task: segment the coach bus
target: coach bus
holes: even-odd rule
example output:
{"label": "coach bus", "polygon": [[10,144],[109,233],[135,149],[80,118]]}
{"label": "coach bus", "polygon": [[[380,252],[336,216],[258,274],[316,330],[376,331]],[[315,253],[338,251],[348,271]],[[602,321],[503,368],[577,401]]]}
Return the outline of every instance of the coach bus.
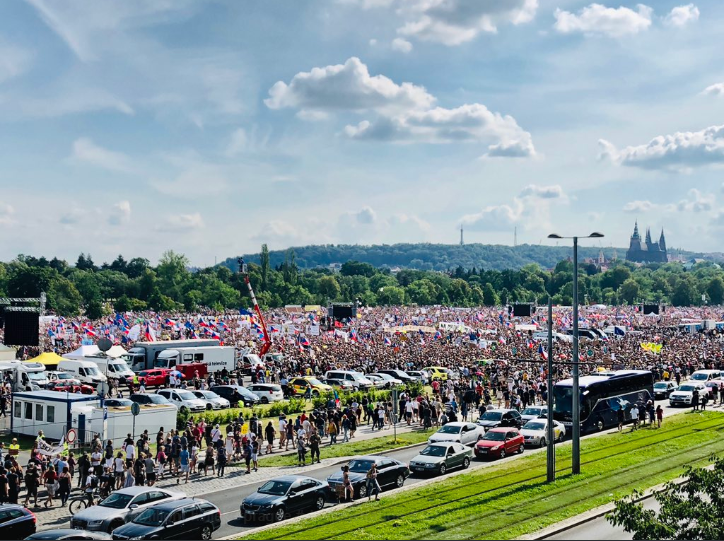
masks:
{"label": "coach bus", "polygon": [[[579,378],[581,433],[603,430],[618,424],[618,410],[623,409],[626,421],[630,420],[630,409],[636,403],[639,407],[654,399],[653,387],[654,379],[652,372],[641,370],[619,370],[609,376],[585,376]],[[569,432],[572,426],[572,379],[567,379],[554,384],[553,396],[554,400],[553,411],[554,419],[564,424]]]}

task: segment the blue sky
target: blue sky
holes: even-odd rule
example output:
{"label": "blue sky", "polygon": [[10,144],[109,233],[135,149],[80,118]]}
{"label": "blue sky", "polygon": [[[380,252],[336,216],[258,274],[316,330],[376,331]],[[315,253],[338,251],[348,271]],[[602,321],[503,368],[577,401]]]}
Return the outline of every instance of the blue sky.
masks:
{"label": "blue sky", "polygon": [[720,252],[724,223],[724,69],[720,64],[724,3],[712,1],[601,4],[567,0],[319,0],[315,1],[185,0],[28,0],[0,3],[0,259],[8,260],[20,253],[75,259],[82,250],[99,262],[119,254],[157,259],[167,248],[186,253],[195,266],[258,249],[263,241],[273,249],[317,243],[457,242],[462,222],[468,242],[512,244],[516,226],[520,243],[545,243],[548,232],[584,235],[597,229],[607,235],[601,245],[626,246],[635,220],[657,232],[665,226],[669,246]]}

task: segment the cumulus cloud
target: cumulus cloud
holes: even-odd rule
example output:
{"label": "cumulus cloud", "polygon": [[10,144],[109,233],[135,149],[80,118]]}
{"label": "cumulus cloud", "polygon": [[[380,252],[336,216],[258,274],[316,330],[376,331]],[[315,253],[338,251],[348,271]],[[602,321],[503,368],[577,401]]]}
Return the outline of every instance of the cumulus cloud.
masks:
{"label": "cumulus cloud", "polygon": [[161,227],[162,230],[169,231],[188,231],[202,229],[205,225],[203,219],[199,212],[188,214],[176,214],[167,216],[165,222]]}
{"label": "cumulus cloud", "polygon": [[702,92],[703,95],[720,96],[724,96],[724,82],[720,83],[713,84],[705,88]]}
{"label": "cumulus cloud", "polygon": [[673,134],[655,137],[648,144],[627,147],[618,151],[612,143],[602,139],[598,141],[602,149],[599,158],[607,159],[618,165],[633,166],[648,169],[684,169],[724,162],[724,125],[709,127],[697,132],[677,132]]}
{"label": "cumulus cloud", "polygon": [[546,199],[559,199],[564,197],[564,192],[560,185],[540,186],[533,184],[527,186],[520,192],[519,197],[536,197]]}
{"label": "cumulus cloud", "polygon": [[0,40],[0,83],[16,77],[27,71],[31,63],[32,55],[27,51],[16,46],[4,43]]}
{"label": "cumulus cloud", "polygon": [[692,3],[690,4],[674,7],[664,20],[665,24],[676,27],[682,27],[687,25],[688,23],[698,21],[700,13],[698,8]]}
{"label": "cumulus cloud", "polygon": [[698,189],[691,189],[688,193],[689,198],[681,200],[677,205],[677,210],[681,212],[691,212],[698,213],[711,211],[714,207],[715,198],[714,194],[702,194]]}
{"label": "cumulus cloud", "polygon": [[60,217],[59,222],[64,225],[74,225],[80,222],[85,215],[86,217],[86,212],[78,207],[71,207],[64,212]]}
{"label": "cumulus cloud", "polygon": [[407,83],[397,84],[383,75],[371,76],[367,67],[359,58],[351,57],[342,65],[332,65],[321,68],[314,68],[309,72],[298,72],[288,84],[282,81],[276,82],[269,91],[270,97],[263,101],[271,110],[292,107],[304,110],[341,111],[349,110],[358,111],[372,110],[386,112],[421,108],[426,109],[433,105],[435,98],[422,87]]}
{"label": "cumulus cloud", "polygon": [[243,128],[239,128],[231,134],[230,140],[226,148],[225,153],[227,156],[232,157],[242,153],[246,150],[247,146],[247,136],[246,132]]}
{"label": "cumulus cloud", "polygon": [[125,200],[113,205],[108,216],[108,223],[113,226],[126,224],[130,221],[131,211],[130,201]]}
{"label": "cumulus cloud", "polygon": [[449,46],[455,46],[472,40],[481,32],[496,33],[499,25],[506,24],[517,25],[531,21],[534,17],[538,6],[538,0],[483,1],[479,0],[406,0],[400,2],[399,12],[407,22],[397,30],[400,35],[427,41],[436,42]]}
{"label": "cumulus cloud", "polygon": [[377,220],[377,215],[375,211],[370,206],[365,206],[359,211],[352,214],[352,215],[357,223],[365,225],[369,225],[374,224]]}
{"label": "cumulus cloud", "polygon": [[70,157],[71,161],[77,163],[85,163],[109,170],[119,172],[131,172],[133,169],[132,163],[129,157],[122,153],[106,149],[97,145],[90,138],[79,138],[73,144],[72,153]]}
{"label": "cumulus cloud", "polygon": [[407,53],[411,52],[413,48],[412,44],[408,41],[402,38],[394,38],[391,44],[392,49],[400,52]]}
{"label": "cumulus cloud", "polygon": [[390,227],[412,226],[423,232],[427,232],[431,230],[430,224],[426,221],[415,215],[410,215],[402,213],[398,214],[395,214],[389,218]]}
{"label": "cumulus cloud", "polygon": [[150,182],[151,187],[163,194],[183,198],[197,198],[201,196],[217,195],[223,192],[228,185],[226,177],[222,169],[212,164],[200,163],[189,163],[184,168],[173,180],[165,180],[155,179]]}
{"label": "cumulus cloud", "polygon": [[487,230],[492,231],[497,231],[508,230],[519,222],[521,218],[523,210],[523,204],[517,200],[513,206],[507,204],[490,206],[485,207],[481,212],[463,216],[460,221],[465,229],[483,231]]}
{"label": "cumulus cloud", "polygon": [[0,201],[0,225],[10,225],[14,223],[13,215],[15,214],[15,210],[13,206],[4,202]]}
{"label": "cumulus cloud", "polygon": [[650,211],[658,207],[658,205],[647,200],[636,200],[628,203],[623,207],[623,211],[629,213],[645,213]]}
{"label": "cumulus cloud", "polygon": [[642,4],[638,5],[636,11],[626,7],[612,8],[597,3],[593,3],[581,9],[577,14],[557,8],[554,14],[556,20],[554,27],[559,33],[579,33],[605,35],[616,38],[639,33],[648,29],[651,23],[652,8]]}

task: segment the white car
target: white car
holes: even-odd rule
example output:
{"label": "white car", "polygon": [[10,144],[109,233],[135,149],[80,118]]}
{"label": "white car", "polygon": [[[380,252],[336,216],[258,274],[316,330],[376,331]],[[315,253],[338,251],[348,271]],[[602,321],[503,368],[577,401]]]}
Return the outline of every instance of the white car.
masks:
{"label": "white car", "polygon": [[669,395],[669,399],[671,407],[682,405],[686,406],[692,404],[693,392],[696,388],[698,390],[700,399],[708,391],[704,383],[698,382],[690,381],[681,384],[678,389]]}
{"label": "white car", "polygon": [[386,385],[386,381],[378,374],[366,374],[366,378],[370,381],[371,381],[373,386],[376,388],[384,388]]}
{"label": "white car", "polygon": [[412,377],[416,380],[421,382],[426,385],[429,380],[429,378],[428,374],[424,371],[407,371],[406,373]]}
{"label": "white car", "polygon": [[474,423],[462,422],[451,422],[446,424],[428,438],[428,443],[445,442],[456,442],[465,445],[475,445],[477,441],[485,435],[485,428]]}
{"label": "white car", "polygon": [[281,386],[276,384],[269,384],[266,383],[262,384],[253,384],[247,387],[249,391],[259,397],[261,403],[265,404],[273,402],[278,402],[284,400],[284,394]]}
{"label": "white car", "polygon": [[389,374],[381,373],[374,373],[372,374],[367,374],[367,378],[371,380],[370,376],[377,378],[382,378],[384,387],[389,388],[403,384],[402,380],[395,378]]}
{"label": "white car", "polygon": [[521,418],[526,422],[535,419],[543,418],[547,417],[547,413],[548,409],[547,406],[530,406],[521,411]]}
{"label": "white car", "polygon": [[[526,447],[534,445],[545,446],[547,442],[547,419],[534,419],[527,422],[520,430],[521,433],[524,437]],[[561,441],[566,433],[565,427],[562,423],[553,420],[554,441]]]}
{"label": "white car", "polygon": [[206,409],[211,410],[230,408],[230,402],[212,391],[206,390],[195,390],[191,392],[200,400],[204,401],[206,404]]}
{"label": "white car", "polygon": [[170,402],[178,407],[179,411],[188,411],[193,413],[206,411],[206,402],[198,398],[189,390],[177,389],[159,389],[156,394],[164,397]]}

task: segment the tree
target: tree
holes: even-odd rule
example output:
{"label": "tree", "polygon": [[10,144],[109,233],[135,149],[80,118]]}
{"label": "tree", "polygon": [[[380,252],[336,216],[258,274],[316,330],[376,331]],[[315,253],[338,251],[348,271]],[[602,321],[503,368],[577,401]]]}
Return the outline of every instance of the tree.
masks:
{"label": "tree", "polygon": [[487,306],[495,306],[499,304],[500,300],[493,287],[489,282],[484,285],[483,290],[483,304]]}
{"label": "tree", "polygon": [[87,256],[83,253],[81,253],[78,258],[75,267],[80,270],[88,270],[92,271],[96,269],[95,265],[89,253]]}
{"label": "tree", "polygon": [[336,300],[340,293],[340,286],[335,277],[333,276],[321,276],[317,282],[317,288],[319,293],[325,301],[328,300]]}
{"label": "tree", "polygon": [[404,304],[405,295],[405,291],[403,288],[394,286],[383,287],[376,295],[378,303],[382,305],[399,305]]}
{"label": "tree", "polygon": [[709,297],[711,304],[718,305],[722,304],[724,300],[724,280],[722,280],[721,276],[714,276],[709,282],[706,288],[706,292]]}
{"label": "tree", "polygon": [[724,459],[712,455],[713,469],[685,466],[685,482],[681,484],[670,482],[666,484],[665,489],[654,496],[660,507],[659,511],[645,510],[642,504],[634,501],[642,495],[636,491],[631,496],[615,501],[615,509],[605,516],[612,524],[623,527],[626,532],[633,533],[633,539],[670,539],[679,540],[702,539],[720,539],[724,529],[724,516],[721,512],[724,504],[721,488],[724,483]]}
{"label": "tree", "polygon": [[265,291],[268,287],[268,279],[270,267],[270,263],[269,252],[267,244],[262,244],[260,257],[261,269],[261,289]]}
{"label": "tree", "polygon": [[671,301],[674,306],[691,306],[697,304],[697,290],[694,278],[689,274],[678,279],[673,289],[671,296]]}
{"label": "tree", "polygon": [[294,249],[289,249],[286,253],[285,260],[282,266],[282,274],[284,282],[291,285],[296,285],[298,276],[298,269],[296,263],[296,257]]}
{"label": "tree", "polygon": [[632,306],[636,300],[639,296],[640,290],[638,283],[633,279],[629,278],[621,286],[619,290],[619,294],[620,298]]}
{"label": "tree", "polygon": [[352,260],[353,261],[348,261],[342,264],[340,272],[343,276],[353,276],[358,275],[365,276],[369,278],[373,276],[377,273],[376,269],[370,264]]}

